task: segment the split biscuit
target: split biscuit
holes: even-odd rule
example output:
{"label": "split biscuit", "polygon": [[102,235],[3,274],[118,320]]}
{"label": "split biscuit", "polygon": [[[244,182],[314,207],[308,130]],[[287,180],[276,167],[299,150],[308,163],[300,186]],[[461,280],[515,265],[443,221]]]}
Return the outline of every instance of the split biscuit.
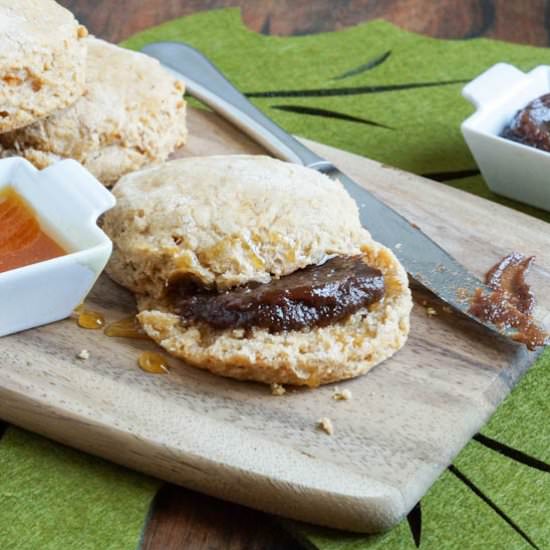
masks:
{"label": "split biscuit", "polygon": [[[139,312],[138,318],[148,335],[170,353],[193,365],[224,376],[273,384],[319,385],[360,375],[393,354],[405,344],[409,330],[409,318],[412,305],[406,272],[391,251],[373,240],[360,223],[356,204],[339,183],[313,170],[262,156],[222,156],[216,157],[180,159],[125,176],[113,189],[118,204],[105,215],[103,227],[114,243],[114,252],[107,269],[112,278],[136,293]],[[207,323],[185,320],[176,312],[167,290],[172,281],[189,279],[201,287],[223,292],[249,284],[265,284],[336,256],[359,256],[369,265],[383,273],[384,295],[380,300],[328,325],[273,332],[266,328],[215,328]]]}

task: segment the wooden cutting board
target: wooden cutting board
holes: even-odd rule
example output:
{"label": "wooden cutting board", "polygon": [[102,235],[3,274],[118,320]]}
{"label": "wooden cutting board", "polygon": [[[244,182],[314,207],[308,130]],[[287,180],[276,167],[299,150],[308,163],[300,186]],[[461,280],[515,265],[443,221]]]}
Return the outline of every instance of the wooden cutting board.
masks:
{"label": "wooden cutting board", "polygon": [[[273,397],[266,386],[220,378],[173,360],[168,375],[149,375],[136,367],[139,351],[156,347],[148,341],[108,338],[99,331],[80,330],[72,319],[0,339],[0,418],[85,451],[192,489],[292,518],[362,532],[379,531],[393,526],[413,507],[468,440],[481,427],[536,357],[522,348],[490,333],[457,315],[444,311],[436,298],[416,291],[410,338],[404,349],[364,377],[338,385],[352,391],[352,401],[333,401],[333,385],[314,390],[289,389],[285,396]],[[516,250],[537,256],[530,280],[544,309],[550,310],[549,224],[457,190],[324,145],[309,143],[319,154],[324,155],[415,223],[479,276],[505,254]],[[191,137],[184,156],[261,151],[257,147],[210,112],[190,112]],[[130,295],[103,275],[87,300],[88,307],[103,312],[110,322],[134,313],[134,302]],[[315,427],[319,417],[330,417],[336,431],[331,437]],[[84,348],[92,355],[86,362],[74,357]],[[425,308],[433,307],[438,315],[428,316]]]}

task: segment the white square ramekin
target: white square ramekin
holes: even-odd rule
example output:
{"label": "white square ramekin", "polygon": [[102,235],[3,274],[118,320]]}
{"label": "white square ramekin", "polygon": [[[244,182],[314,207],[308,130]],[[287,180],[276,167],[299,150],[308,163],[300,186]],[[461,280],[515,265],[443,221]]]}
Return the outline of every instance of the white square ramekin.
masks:
{"label": "white square ramekin", "polygon": [[550,66],[539,66],[527,74],[508,64],[500,63],[495,65],[465,86],[462,93],[478,110],[461,125],[464,137],[490,189],[496,193],[546,210],[550,210],[550,153],[503,138],[498,135],[513,118],[517,111],[525,107],[530,101],[550,92]]}
{"label": "white square ramekin", "polygon": [[20,331],[66,318],[84,299],[109,260],[113,244],[96,223],[99,215],[115,205],[115,198],[93,176],[76,161],[66,160],[39,171],[23,158],[0,159],[0,189],[10,186],[33,207],[43,228],[49,233],[69,252],[61,257],[0,273],[0,336]]}

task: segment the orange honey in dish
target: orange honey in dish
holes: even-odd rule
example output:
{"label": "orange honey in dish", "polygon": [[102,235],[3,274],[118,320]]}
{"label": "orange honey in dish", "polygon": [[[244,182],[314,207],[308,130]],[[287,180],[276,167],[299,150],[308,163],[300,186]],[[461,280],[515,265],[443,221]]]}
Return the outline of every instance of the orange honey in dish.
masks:
{"label": "orange honey in dish", "polygon": [[13,188],[8,186],[7,188],[0,190],[0,273],[58,257],[68,254],[62,247],[43,230],[33,209]]}

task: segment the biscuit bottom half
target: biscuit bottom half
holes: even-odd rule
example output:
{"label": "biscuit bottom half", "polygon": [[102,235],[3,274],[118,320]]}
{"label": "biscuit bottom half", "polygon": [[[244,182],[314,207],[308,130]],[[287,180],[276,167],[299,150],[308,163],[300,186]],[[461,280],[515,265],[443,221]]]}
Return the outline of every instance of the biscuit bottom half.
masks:
{"label": "biscuit bottom half", "polygon": [[171,312],[169,304],[144,296],[138,296],[139,320],[148,336],[173,355],[192,365],[226,377],[269,383],[315,386],[359,376],[391,356],[405,344],[409,330],[409,320],[412,303],[406,272],[390,250],[372,241],[361,248],[369,265],[380,270],[384,276],[385,294],[381,300],[354,313],[349,317],[328,326],[272,333],[265,329],[254,328],[248,332],[242,329],[214,329],[206,324],[183,322],[179,316]]}

